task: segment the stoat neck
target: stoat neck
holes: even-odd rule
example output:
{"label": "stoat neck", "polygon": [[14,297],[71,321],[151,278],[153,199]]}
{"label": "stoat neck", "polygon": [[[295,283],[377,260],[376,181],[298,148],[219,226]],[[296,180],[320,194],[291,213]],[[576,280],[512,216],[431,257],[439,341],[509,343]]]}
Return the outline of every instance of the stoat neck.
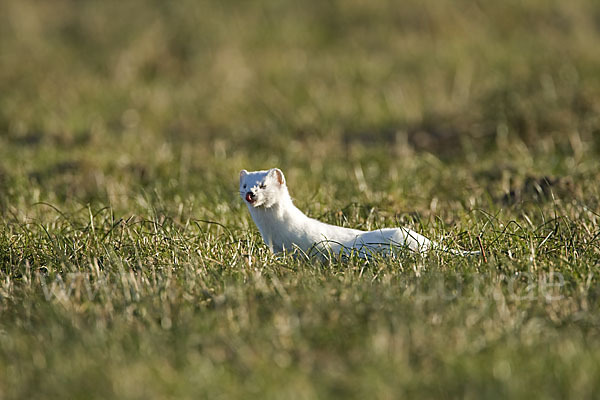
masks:
{"label": "stoat neck", "polygon": [[285,192],[281,197],[277,203],[272,207],[273,211],[274,217],[282,222],[297,221],[303,219],[308,218],[305,214],[294,205],[289,193]]}

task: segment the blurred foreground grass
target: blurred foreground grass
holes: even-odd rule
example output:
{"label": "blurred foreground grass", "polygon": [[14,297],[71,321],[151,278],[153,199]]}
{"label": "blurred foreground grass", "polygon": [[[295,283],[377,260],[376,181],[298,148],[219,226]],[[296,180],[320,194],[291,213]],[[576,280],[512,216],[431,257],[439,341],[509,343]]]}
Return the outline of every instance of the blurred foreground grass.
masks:
{"label": "blurred foreground grass", "polygon": [[[592,398],[600,389],[599,239],[600,67],[600,5],[593,1],[469,2],[465,1],[347,2],[52,1],[9,0],[0,5],[0,398],[346,398],[449,397],[486,398]],[[237,194],[238,170],[281,167],[299,207],[328,222],[366,229],[402,224],[457,246],[476,250],[480,234],[489,259],[407,255],[391,260],[322,264],[269,255]]]}

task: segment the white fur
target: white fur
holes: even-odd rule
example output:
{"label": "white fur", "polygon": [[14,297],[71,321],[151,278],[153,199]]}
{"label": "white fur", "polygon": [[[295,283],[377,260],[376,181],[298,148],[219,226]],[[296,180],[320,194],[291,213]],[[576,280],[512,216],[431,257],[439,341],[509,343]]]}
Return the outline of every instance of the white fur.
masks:
{"label": "white fur", "polygon": [[[406,247],[415,252],[424,253],[440,246],[418,233],[406,228],[388,228],[371,231],[365,231],[330,225],[308,217],[294,205],[288,191],[283,173],[277,167],[266,171],[249,172],[243,169],[240,173],[240,195],[247,205],[251,215],[265,242],[273,252],[289,252],[300,250],[309,256],[317,252],[323,255],[343,253],[347,255],[354,252],[363,258],[373,253],[390,254],[395,247]],[[247,200],[249,191],[254,197]],[[451,251],[460,254],[464,252]]]}

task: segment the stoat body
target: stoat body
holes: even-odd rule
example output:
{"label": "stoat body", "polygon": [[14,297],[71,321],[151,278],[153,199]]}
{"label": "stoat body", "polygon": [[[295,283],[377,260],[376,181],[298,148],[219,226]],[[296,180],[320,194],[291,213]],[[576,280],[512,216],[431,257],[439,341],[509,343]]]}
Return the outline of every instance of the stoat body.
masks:
{"label": "stoat body", "polygon": [[[269,170],[250,172],[243,169],[240,173],[240,194],[246,205],[265,242],[273,252],[292,252],[300,250],[307,255],[319,254],[323,256],[343,254],[348,255],[354,253],[362,257],[367,257],[375,253],[387,255],[392,254],[395,248],[404,247],[418,253],[424,253],[433,249],[444,249],[436,243],[418,233],[406,228],[388,228],[366,231],[330,225],[307,216],[293,204],[282,171],[276,167]],[[452,253],[461,254],[476,253],[450,250]]]}

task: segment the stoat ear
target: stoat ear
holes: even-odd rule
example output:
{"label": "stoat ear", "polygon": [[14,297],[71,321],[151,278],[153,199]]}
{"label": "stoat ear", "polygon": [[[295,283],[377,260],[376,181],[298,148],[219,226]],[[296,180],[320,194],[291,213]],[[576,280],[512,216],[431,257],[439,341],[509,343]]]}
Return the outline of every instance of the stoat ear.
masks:
{"label": "stoat ear", "polygon": [[240,180],[240,184],[241,183],[244,177],[248,174],[247,170],[243,169],[242,171],[241,169],[239,176]]}
{"label": "stoat ear", "polygon": [[273,168],[269,170],[268,175],[270,177],[277,180],[276,181],[281,185],[284,185],[285,183],[285,178],[281,170],[277,168]]}

